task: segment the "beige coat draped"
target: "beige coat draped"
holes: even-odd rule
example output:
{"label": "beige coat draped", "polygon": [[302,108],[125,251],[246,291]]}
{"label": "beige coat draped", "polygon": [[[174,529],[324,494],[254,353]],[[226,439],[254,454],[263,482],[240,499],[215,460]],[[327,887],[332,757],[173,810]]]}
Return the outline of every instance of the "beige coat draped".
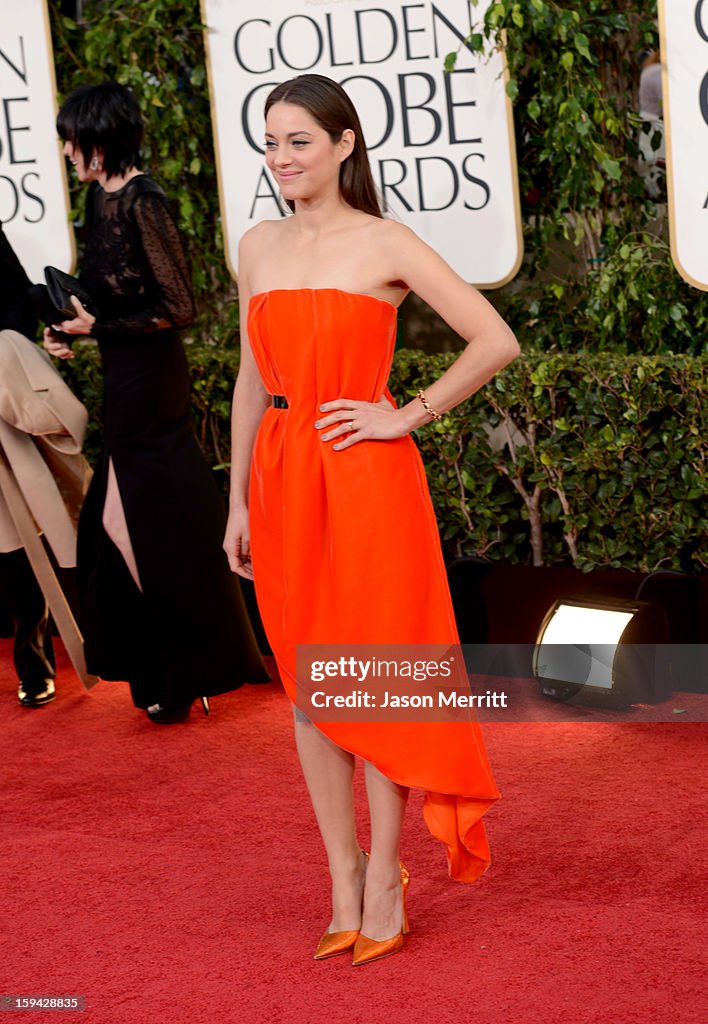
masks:
{"label": "beige coat draped", "polygon": [[[88,418],[85,408],[73,394],[41,348],[14,330],[0,331],[0,450],[39,529],[44,533],[60,566],[76,565],[76,521],[90,478],[90,470],[80,451]],[[0,489],[0,552],[15,550],[24,544],[8,508],[4,487]]]}
{"label": "beige coat draped", "polygon": [[85,408],[73,394],[40,347],[14,330],[2,330],[0,334],[0,553],[24,547],[73,662],[82,679],[90,684],[95,680],[86,676],[80,635],[38,535],[43,532],[59,565],[67,567],[76,565],[76,525],[80,509],[92,472],[80,451],[88,418]]}

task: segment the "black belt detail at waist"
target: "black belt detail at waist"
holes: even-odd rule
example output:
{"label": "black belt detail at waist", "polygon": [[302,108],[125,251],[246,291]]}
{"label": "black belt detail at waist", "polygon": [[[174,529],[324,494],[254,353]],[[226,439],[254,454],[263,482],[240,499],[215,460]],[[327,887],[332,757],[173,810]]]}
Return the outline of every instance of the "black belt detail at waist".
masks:
{"label": "black belt detail at waist", "polygon": [[272,395],[272,404],[273,408],[280,409],[288,409],[288,403],[286,397],[281,395]]}

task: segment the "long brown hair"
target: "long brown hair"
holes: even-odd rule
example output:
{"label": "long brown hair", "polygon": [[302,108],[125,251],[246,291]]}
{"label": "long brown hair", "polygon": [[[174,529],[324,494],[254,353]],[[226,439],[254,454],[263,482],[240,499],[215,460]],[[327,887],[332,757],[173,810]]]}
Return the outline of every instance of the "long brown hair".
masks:
{"label": "long brown hair", "polygon": [[[379,218],[384,217],[373,179],[359,119],[355,107],[344,89],[336,82],[324,76],[313,74],[306,74],[280,84],[267,97],[264,112],[266,116],[273,105],[279,102],[286,102],[304,108],[327,133],[334,144],[340,142],[344,130],[349,129],[355,133],[354,151],[340,164],[339,185],[341,196],[350,206]],[[291,211],[295,209],[294,201],[286,200]]]}

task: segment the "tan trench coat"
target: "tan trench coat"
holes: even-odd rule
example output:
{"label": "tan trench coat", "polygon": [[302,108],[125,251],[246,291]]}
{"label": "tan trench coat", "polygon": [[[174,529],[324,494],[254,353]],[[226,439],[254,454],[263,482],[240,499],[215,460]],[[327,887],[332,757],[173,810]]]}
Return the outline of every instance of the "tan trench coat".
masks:
{"label": "tan trench coat", "polygon": [[[86,410],[65,383],[41,348],[15,331],[0,331],[0,450],[39,529],[44,533],[60,566],[76,565],[76,521],[90,478],[90,470],[80,451],[88,418]],[[7,505],[4,488],[0,488],[0,552],[15,550],[23,544]]]}
{"label": "tan trench coat", "polygon": [[91,471],[80,451],[88,418],[85,408],[72,393],[41,348],[14,330],[2,330],[0,334],[0,553],[24,547],[73,662],[82,679],[90,685],[96,680],[86,676],[80,635],[37,532],[43,532],[59,565],[67,567],[76,565],[76,526],[81,505],[90,481]]}

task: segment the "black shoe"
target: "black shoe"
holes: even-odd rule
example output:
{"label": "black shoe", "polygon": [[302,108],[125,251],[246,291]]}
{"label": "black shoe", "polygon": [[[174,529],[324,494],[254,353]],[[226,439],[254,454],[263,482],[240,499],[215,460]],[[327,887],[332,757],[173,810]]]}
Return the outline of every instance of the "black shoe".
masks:
{"label": "black shoe", "polygon": [[18,688],[18,698],[20,705],[28,707],[38,707],[47,704],[56,698],[54,679],[46,679],[36,684],[32,684],[25,682],[21,682]]}
{"label": "black shoe", "polygon": [[[158,703],[152,705],[146,709],[147,717],[153,722],[160,724],[174,724],[186,721],[189,717],[191,708],[191,703],[186,705],[169,708]],[[207,697],[200,697],[205,715],[209,715],[209,705]]]}

